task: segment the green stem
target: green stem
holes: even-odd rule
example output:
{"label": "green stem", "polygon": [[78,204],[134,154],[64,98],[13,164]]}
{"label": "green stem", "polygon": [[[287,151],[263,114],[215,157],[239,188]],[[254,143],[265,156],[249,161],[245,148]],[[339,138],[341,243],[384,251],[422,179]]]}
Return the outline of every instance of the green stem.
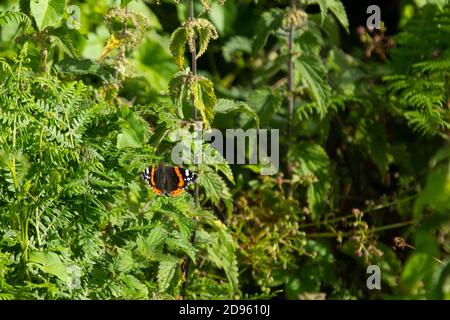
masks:
{"label": "green stem", "polygon": [[[294,76],[295,68],[293,60],[293,51],[294,37],[295,27],[293,23],[291,23],[289,30],[287,41],[288,41],[288,98],[288,110],[287,129],[286,133],[287,139],[287,178],[290,179],[292,178],[292,170],[291,165],[289,161],[289,151],[291,143],[292,134],[291,131],[293,111],[294,99],[293,93],[294,89]],[[294,11],[296,7],[295,0],[291,0],[291,7]],[[288,185],[288,194],[290,194],[292,190],[292,185]]]}
{"label": "green stem", "polygon": [[[192,261],[187,257],[186,265],[183,274],[184,278],[184,282],[181,289],[181,296],[186,296],[187,287],[189,283],[189,278],[191,266]],[[193,46],[194,50],[191,51],[191,71],[194,77],[198,76],[197,75],[197,60],[196,49],[195,37],[193,40]],[[198,183],[194,183],[194,202],[195,208],[199,208],[199,190]],[[195,18],[194,11],[194,0],[189,0],[189,20],[193,20]],[[193,232],[190,240],[192,245],[195,246],[196,240],[196,232],[197,228],[198,220],[194,218],[195,224]],[[197,120],[197,110],[193,103],[192,110],[192,114],[194,122]]]}
{"label": "green stem", "polygon": [[[368,232],[375,233],[387,230],[399,228],[414,224],[416,222],[414,221],[405,221],[407,222],[402,222],[388,225],[380,227],[374,228]],[[337,236],[337,232],[324,232],[322,233],[313,233],[307,234],[308,239],[309,238],[333,238]],[[341,234],[342,237],[348,237],[353,235],[355,231],[351,231],[342,233]]]}
{"label": "green stem", "polygon": [[[346,215],[323,221],[316,223],[312,223],[302,224],[299,228],[301,229],[311,227],[317,227],[321,225],[325,225],[331,223],[341,221],[341,220],[354,217],[354,214],[349,214],[347,215]],[[391,202],[386,204],[374,206],[374,207],[364,210],[362,211],[367,213],[377,211],[386,208],[390,207],[393,205],[403,202],[410,201],[414,199],[419,195],[417,194],[412,196]]]}

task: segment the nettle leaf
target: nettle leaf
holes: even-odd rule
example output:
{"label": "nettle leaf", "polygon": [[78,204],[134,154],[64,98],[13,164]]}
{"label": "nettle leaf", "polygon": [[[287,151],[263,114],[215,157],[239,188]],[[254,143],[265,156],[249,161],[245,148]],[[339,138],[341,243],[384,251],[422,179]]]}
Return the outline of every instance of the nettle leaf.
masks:
{"label": "nettle leaf", "polygon": [[290,160],[294,165],[293,170],[294,174],[293,181],[297,181],[307,186],[307,198],[309,206],[313,219],[317,219],[324,210],[326,206],[329,197],[328,193],[331,188],[330,173],[330,160],[325,150],[319,145],[307,142],[302,142],[291,149],[291,152],[289,156]]}
{"label": "nettle leaf", "polygon": [[237,260],[235,252],[235,244],[229,230],[227,228],[221,221],[212,216],[209,216],[205,223],[211,226],[215,231],[207,233],[203,230],[199,230],[198,233],[199,242],[205,243],[208,254],[208,259],[218,267],[224,270],[230,284],[230,291],[233,293],[239,290],[239,273]]}
{"label": "nettle leaf", "polygon": [[318,3],[320,7],[321,15],[321,23],[323,24],[324,21],[328,13],[328,0],[317,0]]}
{"label": "nettle leaf", "polygon": [[418,219],[422,216],[422,211],[428,206],[432,209],[436,210],[439,213],[445,214],[449,212],[450,208],[450,174],[449,165],[439,167],[431,171],[428,175],[425,187],[420,193],[414,205],[413,213],[414,219]]}
{"label": "nettle leaf", "polygon": [[172,261],[162,261],[159,263],[157,277],[158,286],[160,291],[165,291],[170,287],[172,279],[173,279],[178,265],[178,262]]}
{"label": "nettle leaf", "polygon": [[64,15],[66,7],[66,0],[30,0],[30,6],[31,14],[34,18],[37,26],[39,30],[42,30],[49,26],[54,26],[61,21]]}
{"label": "nettle leaf", "polygon": [[250,39],[246,37],[240,36],[233,36],[226,42],[222,48],[222,53],[225,60],[225,61],[229,62],[233,59],[233,55],[235,55],[237,51],[238,52],[242,52],[249,53],[249,55],[252,51],[252,43]]}
{"label": "nettle leaf", "polygon": [[47,252],[42,251],[38,252],[31,252],[28,260],[30,264],[35,266],[44,272],[55,276],[61,280],[65,282],[68,280],[68,275],[66,267],[61,260],[58,254],[51,252]]}
{"label": "nettle leaf", "polygon": [[188,41],[188,33],[187,29],[183,27],[179,27],[172,33],[169,46],[169,49],[171,53],[174,57],[176,63],[180,69],[183,69],[184,63],[185,46]]}
{"label": "nettle leaf", "polygon": [[177,231],[173,231],[170,238],[166,242],[169,248],[177,250],[177,249],[182,251],[191,258],[192,261],[195,261],[195,255],[196,257],[195,249],[191,242],[190,241],[190,237],[185,234],[182,233]]}
{"label": "nettle leaf", "polygon": [[349,24],[347,16],[344,5],[343,4],[340,0],[316,0],[318,1],[314,1],[319,4],[320,9],[321,13],[321,23],[323,24],[328,13],[330,11],[332,12],[342,26],[343,26],[347,33],[349,32]]}
{"label": "nettle leaf", "polygon": [[191,83],[190,91],[193,97],[194,103],[195,108],[200,111],[204,124],[205,128],[210,128],[210,123],[214,117],[214,108],[217,102],[217,100],[214,89],[213,82],[206,78],[200,77]]}
{"label": "nettle leaf", "polygon": [[189,78],[189,73],[185,71],[178,71],[172,78],[169,83],[169,93],[172,100],[175,104],[182,104],[183,98],[183,91]]}
{"label": "nettle leaf", "polygon": [[219,38],[216,28],[209,20],[202,18],[197,18],[186,22],[183,26],[176,29],[172,34],[169,47],[171,53],[175,58],[176,63],[181,70],[184,64],[184,57],[186,44],[188,44],[191,52],[192,52],[197,50],[194,46],[194,39],[197,39],[196,43],[198,46],[198,50],[196,56],[198,58],[203,55],[206,51],[210,40]]}
{"label": "nettle leaf", "polygon": [[203,163],[207,164],[215,169],[216,172],[221,172],[230,182],[235,183],[233,173],[229,165],[226,160],[220,152],[208,143],[203,143],[203,153],[202,155],[203,159]]}
{"label": "nettle leaf", "polygon": [[214,109],[216,113],[220,113],[225,114],[236,111],[241,112],[247,113],[249,115],[255,120],[256,124],[256,125],[259,129],[259,119],[258,115],[255,111],[250,108],[248,104],[242,101],[238,101],[227,99],[218,99]]}
{"label": "nettle leaf", "polygon": [[349,23],[345,8],[343,4],[340,0],[327,0],[329,9],[334,15],[342,26],[343,26],[347,33],[349,32]]}
{"label": "nettle leaf", "polygon": [[198,44],[199,48],[196,57],[198,58],[203,55],[206,51],[210,40],[213,39],[217,39],[218,35],[217,31],[215,27],[208,19],[199,18],[194,20],[193,28],[198,36]]}
{"label": "nettle leaf", "polygon": [[302,56],[296,60],[296,78],[297,83],[300,83],[307,87],[310,91],[312,100],[317,103],[319,116],[323,117],[326,113],[327,101],[331,91],[330,85],[326,82],[326,71],[322,63],[318,58],[314,58],[307,56]]}
{"label": "nettle leaf", "polygon": [[268,87],[258,89],[251,92],[248,96],[246,100],[251,102],[250,106],[259,117],[259,122],[263,124],[267,124],[275,113],[276,113],[280,110],[283,98],[279,92],[275,91]]}
{"label": "nettle leaf", "polygon": [[155,226],[149,233],[147,237],[139,236],[136,241],[137,247],[137,251],[144,257],[148,259],[153,260],[158,258],[158,254],[161,252],[162,248],[168,237],[167,231],[161,226]]}
{"label": "nettle leaf", "polygon": [[355,141],[359,143],[366,149],[368,154],[372,160],[378,168],[380,172],[381,177],[384,177],[388,169],[389,164],[393,161],[393,157],[390,152],[390,146],[387,140],[384,126],[378,123],[368,123],[363,119],[356,129],[355,134]]}
{"label": "nettle leaf", "polygon": [[285,14],[284,10],[276,8],[274,8],[262,14],[261,18],[257,24],[255,30],[255,35],[253,39],[252,50],[254,54],[255,54],[262,50],[266,44],[268,39],[270,35],[275,33],[282,25]]}
{"label": "nettle leaf", "polygon": [[207,174],[204,173],[199,176],[198,183],[201,186],[205,189],[206,195],[213,203],[217,204],[221,200],[225,202],[232,202],[232,197],[228,187],[226,183],[222,177],[217,173],[209,170]]}

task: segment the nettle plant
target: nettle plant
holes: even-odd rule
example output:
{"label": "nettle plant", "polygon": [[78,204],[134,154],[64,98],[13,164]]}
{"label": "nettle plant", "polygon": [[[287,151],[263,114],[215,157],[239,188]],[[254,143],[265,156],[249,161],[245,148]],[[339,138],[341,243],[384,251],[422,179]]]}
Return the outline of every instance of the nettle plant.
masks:
{"label": "nettle plant", "polygon": [[[251,55],[253,63],[252,85],[255,89],[246,89],[245,94],[247,102],[257,112],[262,126],[280,128],[285,134],[281,142],[284,150],[284,172],[276,176],[250,180],[246,185],[246,191],[238,192],[236,198],[237,214],[232,217],[230,222],[240,246],[241,268],[251,274],[244,285],[253,286],[251,278],[263,292],[267,293],[286,285],[289,293],[290,275],[294,275],[294,281],[307,277],[307,273],[316,273],[317,282],[307,284],[315,291],[320,284],[337,285],[334,281],[336,275],[332,270],[333,258],[326,245],[307,238],[307,234],[299,228],[306,218],[319,221],[331,204],[332,170],[330,161],[322,145],[326,138],[327,131],[314,132],[313,127],[320,126],[326,127],[339,104],[332,93],[333,89],[327,78],[326,56],[339,44],[338,35],[328,32],[340,25],[348,32],[348,23],[344,7],[340,1],[283,1],[281,4],[261,13],[261,17],[253,29],[253,38],[239,37],[230,39],[224,51],[228,56],[244,51]],[[321,14],[307,14],[310,5],[318,5]],[[305,261],[299,268],[299,256],[316,257],[313,262]]]}
{"label": "nettle plant", "polygon": [[[191,126],[184,119],[182,105],[192,104],[194,120],[198,109],[207,128],[215,113],[239,110],[243,108],[230,100],[224,102],[217,101],[211,81],[185,68],[183,63],[184,47],[188,43],[193,62],[207,50],[209,40],[218,36],[214,26],[205,19],[194,17],[191,0],[191,18],[172,35],[170,48],[181,71],[173,77],[168,91],[174,103],[162,96],[161,102],[135,105],[120,95],[121,88],[134,79],[127,63],[147,27],[143,16],[128,10],[126,2],[109,10],[105,16],[109,37],[98,60],[80,58],[75,52],[49,51],[47,37],[59,28],[75,45],[77,31],[64,27],[64,20],[34,4],[29,8],[2,13],[1,25],[12,22],[27,28],[19,42],[20,54],[10,59],[1,59],[0,112],[1,169],[0,262],[0,294],[2,298],[115,298],[137,299],[186,297],[197,298],[234,298],[240,295],[234,242],[227,228],[206,206],[231,205],[231,194],[220,173],[233,182],[232,171],[224,161],[216,165],[201,164],[196,168],[202,193],[195,192],[195,201],[187,194],[174,198],[157,197],[140,178],[140,174],[148,165],[162,161],[170,164],[170,150],[174,143],[168,136],[183,126]],[[67,2],[54,0],[57,9],[65,10]],[[43,60],[34,52],[48,50]],[[44,36],[43,41],[35,45],[34,38]],[[206,10],[208,2],[201,2]]]}

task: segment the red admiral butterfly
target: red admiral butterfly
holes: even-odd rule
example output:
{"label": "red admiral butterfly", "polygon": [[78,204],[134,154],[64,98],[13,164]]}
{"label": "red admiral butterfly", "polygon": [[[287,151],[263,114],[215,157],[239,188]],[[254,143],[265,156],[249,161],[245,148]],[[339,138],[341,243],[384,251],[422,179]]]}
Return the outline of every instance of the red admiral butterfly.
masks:
{"label": "red admiral butterfly", "polygon": [[165,195],[176,196],[182,193],[184,189],[192,183],[195,183],[198,177],[198,175],[193,172],[181,167],[167,166],[161,164],[157,167],[153,165],[145,170],[141,175],[144,180],[149,183],[153,190],[157,195]]}

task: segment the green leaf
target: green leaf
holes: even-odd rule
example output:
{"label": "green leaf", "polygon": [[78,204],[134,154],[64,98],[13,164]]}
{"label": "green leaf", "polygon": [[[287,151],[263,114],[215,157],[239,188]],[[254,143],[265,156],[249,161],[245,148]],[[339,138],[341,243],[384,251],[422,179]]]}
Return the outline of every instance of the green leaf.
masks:
{"label": "green leaf", "polygon": [[349,33],[349,23],[346,12],[344,6],[340,0],[327,0],[328,2],[328,6],[329,10],[333,13],[341,25],[343,26],[347,33]]}
{"label": "green leaf", "polygon": [[233,55],[237,52],[242,52],[249,53],[249,55],[252,51],[252,43],[250,39],[246,37],[240,36],[233,36],[226,42],[222,48],[222,53],[225,60],[225,61],[229,62],[233,59]]}
{"label": "green leaf", "polygon": [[215,231],[207,233],[205,230],[199,230],[198,233],[199,242],[206,244],[206,249],[208,253],[208,259],[218,267],[224,270],[230,284],[230,293],[233,294],[239,290],[239,272],[235,250],[235,244],[231,235],[228,229],[221,221],[216,219],[212,216],[209,216],[205,222],[212,227]]}
{"label": "green leaf", "polygon": [[64,15],[66,7],[66,0],[31,0],[30,3],[31,14],[35,19],[37,27],[40,31],[44,29],[49,26],[54,26],[59,23]]}
{"label": "green leaf", "polygon": [[137,137],[135,132],[133,129],[129,128],[130,129],[125,129],[123,132],[118,134],[117,137],[117,143],[116,145],[117,149],[133,148],[137,148],[141,145],[140,144]]}
{"label": "green leaf", "polygon": [[194,29],[198,36],[198,51],[196,57],[198,58],[203,55],[206,51],[210,40],[213,39],[217,39],[218,35],[217,31],[215,27],[209,20],[201,18],[195,19]]}
{"label": "green leaf", "polygon": [[174,58],[176,63],[180,69],[183,69],[184,65],[184,60],[185,46],[188,41],[188,33],[187,29],[183,27],[179,27],[172,33],[169,46],[170,51]]}
{"label": "green leaf", "polygon": [[419,219],[423,211],[427,206],[443,214],[448,214],[450,207],[450,171],[448,166],[442,166],[430,172],[427,178],[425,188],[420,193],[414,205],[413,213],[415,219]]}
{"label": "green leaf", "polygon": [[170,287],[172,279],[174,278],[175,272],[178,265],[178,263],[173,261],[161,261],[159,264],[158,268],[157,279],[159,290],[163,292],[167,290]]}
{"label": "green leaf", "polygon": [[167,245],[172,249],[178,249],[182,251],[186,254],[191,258],[191,260],[195,262],[195,255],[196,257],[195,249],[191,242],[190,243],[190,238],[183,234],[177,231],[174,231],[171,236],[171,237],[167,239]]}
{"label": "green leaf", "polygon": [[364,119],[362,119],[360,124],[357,126],[355,134],[355,141],[360,143],[364,147],[374,163],[378,168],[382,179],[385,175],[389,165],[393,160],[387,140],[384,126],[378,123],[369,123]]}
{"label": "green leaf", "polygon": [[147,237],[139,236],[136,241],[137,247],[137,251],[144,257],[151,260],[158,260],[158,254],[160,254],[162,247],[166,241],[168,237],[168,233],[163,227],[159,226],[155,226],[149,233]]}
{"label": "green leaf", "polygon": [[252,50],[255,55],[264,48],[270,35],[274,33],[281,27],[285,13],[282,9],[275,8],[263,13],[260,20],[257,24],[255,30],[255,35],[253,39]]}
{"label": "green leaf", "polygon": [[175,105],[178,109],[178,112],[181,116],[183,113],[183,102],[185,97],[186,91],[186,86],[188,82],[189,77],[189,73],[185,71],[178,71],[172,78],[169,83],[169,92],[171,99]]}
{"label": "green leaf", "polygon": [[65,283],[68,279],[68,275],[67,270],[60,258],[56,253],[52,252],[39,251],[37,252],[31,252],[29,258],[29,263],[37,267],[44,272],[55,276]]}
{"label": "green leaf", "polygon": [[200,186],[204,188],[207,196],[213,203],[217,203],[221,200],[226,201],[232,201],[231,194],[228,187],[222,177],[215,172],[212,171],[207,174],[203,174],[199,176],[198,182]]}
{"label": "green leaf", "polygon": [[105,81],[109,81],[113,80],[113,69],[108,69],[95,61],[87,59],[82,59],[82,60],[71,58],[66,58],[54,66],[59,72],[68,74],[77,75],[93,75]]}
{"label": "green leaf", "polygon": [[[139,46],[132,60],[133,66],[139,74],[143,76],[154,91],[159,92],[167,90],[167,86],[171,77],[178,69],[171,54],[167,47],[168,43],[168,39],[154,32],[148,32],[145,38]],[[184,50],[181,55],[180,59],[184,59]],[[183,65],[183,61],[181,61],[181,66]]]}
{"label": "green leaf", "polygon": [[324,21],[328,13],[328,0],[317,0],[318,3],[320,7],[321,15],[321,23],[323,24]]}
{"label": "green leaf", "polygon": [[194,101],[194,105],[196,109],[200,111],[206,129],[210,127],[210,123],[214,117],[214,108],[217,102],[217,99],[215,95],[213,83],[209,79],[200,77],[191,84],[191,91]]}
{"label": "green leaf", "polygon": [[309,206],[313,219],[318,219],[323,212],[329,199],[328,193],[331,188],[330,177],[330,161],[325,150],[319,145],[307,142],[302,142],[292,148],[289,156],[291,163],[295,163],[293,168],[294,176],[293,181],[298,181],[302,184],[307,185],[307,198]]}
{"label": "green leaf", "polygon": [[248,95],[247,100],[252,109],[257,114],[259,118],[259,122],[264,125],[268,124],[271,120],[272,116],[280,110],[283,98],[278,91],[274,91],[270,88],[266,87],[267,88],[261,88],[253,91]]}
{"label": "green leaf", "polygon": [[326,112],[326,105],[331,89],[326,80],[326,72],[322,62],[317,59],[319,58],[314,58],[307,56],[301,56],[296,62],[295,66],[296,68],[296,75],[297,81],[301,83],[307,87],[311,92],[311,98],[317,103],[318,107],[318,111],[319,115],[323,117]]}
{"label": "green leaf", "polygon": [[430,256],[425,253],[419,252],[412,254],[407,260],[401,275],[401,279],[402,283],[408,287],[413,287],[416,283],[424,278],[428,273],[432,272],[434,262]]}
{"label": "green leaf", "polygon": [[255,120],[256,124],[256,125],[259,129],[259,118],[256,112],[249,107],[245,102],[232,100],[228,99],[218,99],[216,105],[214,109],[216,113],[220,113],[225,114],[236,111],[247,113],[249,115]]}

